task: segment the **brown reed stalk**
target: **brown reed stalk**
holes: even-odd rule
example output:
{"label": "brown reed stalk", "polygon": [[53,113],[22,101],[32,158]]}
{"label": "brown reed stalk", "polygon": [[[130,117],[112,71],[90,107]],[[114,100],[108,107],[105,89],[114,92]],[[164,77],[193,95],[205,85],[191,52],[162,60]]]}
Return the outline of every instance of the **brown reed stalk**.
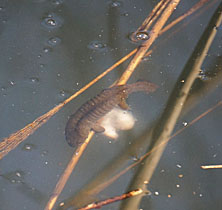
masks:
{"label": "brown reed stalk", "polygon": [[154,8],[152,11],[144,21],[141,25],[136,31],[132,33],[131,38],[132,41],[137,42],[138,40],[136,38],[136,34],[140,31],[148,31],[152,24],[159,16],[161,12],[162,12],[166,5],[167,4],[169,3],[169,0],[165,1],[167,0],[161,0]]}
{"label": "brown reed stalk", "polygon": [[88,137],[84,142],[84,143],[79,146],[78,147],[74,153],[65,170],[57,183],[55,188],[45,208],[45,210],[51,210],[56,202],[63,189],[64,188],[67,181],[75,167],[77,163],[84,151],[91,139],[93,135],[93,131],[92,133],[91,131]]}
{"label": "brown reed stalk", "polygon": [[200,167],[203,169],[222,169],[222,165],[204,165]]}
{"label": "brown reed stalk", "polygon": [[121,85],[126,83],[131,76],[134,71],[143,58],[147,51],[153,43],[155,41],[164,25],[170,16],[173,12],[180,0],[171,0],[160,17],[156,22],[151,31],[150,32],[150,36],[148,40],[144,41],[142,45],[139,48],[139,49],[134,57],[131,61],[127,68],[123,74],[120,78],[118,82],[118,85]]}
{"label": "brown reed stalk", "polygon": [[138,190],[133,190],[127,193],[122,194],[122,195],[110,198],[102,201],[96,202],[89,204],[86,206],[82,208],[76,209],[79,210],[84,210],[97,209],[102,207],[103,206],[119,201],[135,196],[136,196],[142,193],[142,190],[140,189],[136,189]]}

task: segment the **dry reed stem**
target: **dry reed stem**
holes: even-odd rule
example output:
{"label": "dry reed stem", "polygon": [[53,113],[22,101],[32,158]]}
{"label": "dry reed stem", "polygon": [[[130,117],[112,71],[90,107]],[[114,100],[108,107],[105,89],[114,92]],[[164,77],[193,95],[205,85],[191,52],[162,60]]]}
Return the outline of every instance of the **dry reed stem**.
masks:
{"label": "dry reed stem", "polygon": [[84,151],[91,139],[94,133],[95,132],[90,132],[89,136],[88,137],[84,142],[83,144],[79,145],[75,152],[74,153],[65,170],[57,183],[55,188],[45,208],[45,210],[51,210],[53,207],[58,198],[58,197],[61,193],[64,188],[67,181],[71,174],[77,163]]}
{"label": "dry reed stem", "polygon": [[222,165],[204,165],[206,166],[201,166],[202,169],[221,169],[222,167]]}
{"label": "dry reed stem", "polygon": [[107,199],[103,201],[96,202],[96,203],[94,202],[90,204],[89,204],[85,207],[77,209],[78,210],[84,210],[97,209],[102,207],[103,206],[113,203],[117,201],[123,200],[131,197],[136,196],[142,193],[143,191],[140,189],[136,189],[138,190],[133,190],[127,193],[122,194],[122,195]]}
{"label": "dry reed stem", "polygon": [[170,0],[163,0],[161,1],[156,5],[152,11],[144,21],[140,27],[133,33],[132,33],[131,37],[132,41],[136,42],[139,40],[135,39],[136,35],[139,31],[148,31],[148,30],[151,26],[152,24],[157,18],[163,10],[164,9],[166,5]]}
{"label": "dry reed stem", "polygon": [[[172,28],[173,27],[188,17],[199,10],[200,9],[209,1],[211,2],[200,12],[195,16],[195,18],[201,14],[206,10],[208,9],[218,1],[218,0],[211,1],[209,0],[201,0],[196,4],[184,14],[180,16],[176,19],[163,28],[160,32],[159,36],[161,35]],[[144,57],[146,57],[152,54],[158,47],[162,45],[162,43],[166,41],[168,39],[174,35],[179,31],[191,21],[191,19],[185,24],[183,24],[183,26],[179,28],[172,33],[164,40],[159,43],[152,48],[152,50],[150,50],[146,53]]]}
{"label": "dry reed stem", "polygon": [[166,22],[176,7],[179,2],[179,0],[171,0],[170,2],[165,9],[161,16],[153,27],[150,33],[150,38],[142,44],[134,57],[131,61],[127,68],[123,74],[120,78],[118,82],[118,85],[121,85],[126,83],[134,71],[137,66],[141,61],[145,54],[149,48],[151,46],[158,36],[159,33]]}
{"label": "dry reed stem", "polygon": [[[165,32],[174,26],[178,23],[182,21],[184,19],[189,16],[193,13],[200,9],[202,6],[208,2],[210,1],[208,0],[200,0],[199,2],[195,4],[192,8],[182,15],[173,21],[165,27],[163,28],[165,29],[161,30],[160,34],[164,33]],[[215,0],[214,3],[217,1],[219,0]]]}
{"label": "dry reed stem", "polygon": [[[143,164],[135,175],[133,180],[129,188],[135,189],[135,187],[145,190],[146,186],[143,182],[149,183],[155,169],[166,146],[166,144],[161,144],[166,141],[170,135],[177,121],[192,85],[199,73],[199,71],[215,36],[217,31],[217,27],[219,27],[221,23],[222,19],[222,5],[220,4],[218,8],[212,17],[210,22],[208,26],[201,37],[197,45],[179,78],[171,95],[169,99],[166,107],[157,125],[154,129],[152,137],[153,137],[151,145],[148,151],[158,146],[158,149],[150,154],[150,156],[144,160]],[[138,196],[123,203],[121,210],[132,210],[137,209],[142,198],[142,196]],[[163,145],[160,148],[159,145]],[[181,83],[182,79],[184,82]]]}

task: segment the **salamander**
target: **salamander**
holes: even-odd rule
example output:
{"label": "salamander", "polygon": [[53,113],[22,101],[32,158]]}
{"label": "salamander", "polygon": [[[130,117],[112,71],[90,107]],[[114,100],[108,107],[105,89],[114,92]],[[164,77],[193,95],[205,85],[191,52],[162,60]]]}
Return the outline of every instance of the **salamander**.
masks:
{"label": "salamander", "polygon": [[138,81],[131,84],[120,85],[105,89],[101,91],[98,95],[93,98],[89,100],[78,109],[74,114],[70,116],[65,128],[65,132],[66,140],[71,147],[75,147],[83,143],[88,136],[90,131],[92,130],[97,133],[103,132],[106,130],[97,122],[105,115],[110,111],[117,105],[126,110],[128,107],[125,101],[129,94],[139,91],[143,91],[147,93],[154,92],[158,86],[154,84],[146,81]]}

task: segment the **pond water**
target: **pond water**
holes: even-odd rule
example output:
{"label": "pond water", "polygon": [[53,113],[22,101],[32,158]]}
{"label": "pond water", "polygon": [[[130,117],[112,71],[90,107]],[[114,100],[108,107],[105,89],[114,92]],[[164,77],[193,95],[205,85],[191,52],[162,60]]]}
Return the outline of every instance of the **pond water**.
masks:
{"label": "pond water", "polygon": [[[0,125],[0,135],[1,139],[22,128],[63,101],[132,50],[139,45],[129,39],[130,34],[138,28],[157,3],[157,1],[104,1],[32,0],[28,1],[22,0],[0,0],[0,106],[1,110]],[[76,193],[116,157],[120,154],[139,136],[148,130],[154,121],[158,119],[164,108],[168,98],[183,68],[220,1],[218,1],[197,17],[190,17],[174,28],[162,35],[154,45],[158,45],[157,49],[139,65],[129,81],[131,83],[141,79],[149,80],[159,86],[157,91],[149,95],[142,93],[132,94],[127,101],[136,120],[134,128],[128,131],[121,131],[117,140],[112,140],[100,134],[94,136],[87,148],[59,198],[57,204],[68,198]],[[141,209],[211,209],[220,210],[222,206],[221,193],[221,182],[222,169],[206,170],[201,169],[200,165],[215,164],[222,164],[221,139],[222,109],[219,107],[174,138],[168,144],[148,187],[152,194],[144,197],[141,203]],[[0,161],[0,210],[30,209],[37,210],[44,208],[60,176],[64,170],[74,151],[65,141],[64,130],[69,115],[75,112],[79,106],[105,88],[109,87],[115,80],[119,78],[129,62],[127,61],[64,107],[46,123]],[[182,128],[188,123],[221,100],[221,85],[218,81],[210,85],[211,90],[199,93],[198,100],[192,108],[178,120],[175,130]],[[196,89],[201,88],[202,83],[210,80],[207,73],[221,67],[222,45],[222,28],[220,27],[204,63]],[[136,169],[135,167],[95,197],[99,200],[122,194],[126,190]],[[198,1],[188,0],[181,2],[169,20],[173,20],[193,6]],[[135,162],[142,147],[131,153],[121,168]],[[119,209],[120,201],[102,208],[103,209]],[[142,40],[149,38],[147,33],[138,35]]]}

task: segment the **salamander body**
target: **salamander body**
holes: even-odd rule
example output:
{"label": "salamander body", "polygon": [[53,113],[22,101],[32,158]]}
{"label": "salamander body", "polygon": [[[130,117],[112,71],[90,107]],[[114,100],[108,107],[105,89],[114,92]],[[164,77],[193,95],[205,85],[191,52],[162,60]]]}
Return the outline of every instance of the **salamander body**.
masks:
{"label": "salamander body", "polygon": [[95,132],[103,132],[106,130],[101,126],[99,125],[98,120],[110,111],[117,105],[121,107],[126,109],[127,107],[125,100],[131,92],[143,91],[147,93],[153,92],[157,87],[155,84],[144,81],[138,81],[138,82],[130,84],[115,86],[104,90],[99,94],[82,105],[74,114],[70,116],[68,121],[66,125],[65,132],[66,139],[69,145],[73,147],[77,146],[83,143],[88,136],[90,131],[92,130]]}

